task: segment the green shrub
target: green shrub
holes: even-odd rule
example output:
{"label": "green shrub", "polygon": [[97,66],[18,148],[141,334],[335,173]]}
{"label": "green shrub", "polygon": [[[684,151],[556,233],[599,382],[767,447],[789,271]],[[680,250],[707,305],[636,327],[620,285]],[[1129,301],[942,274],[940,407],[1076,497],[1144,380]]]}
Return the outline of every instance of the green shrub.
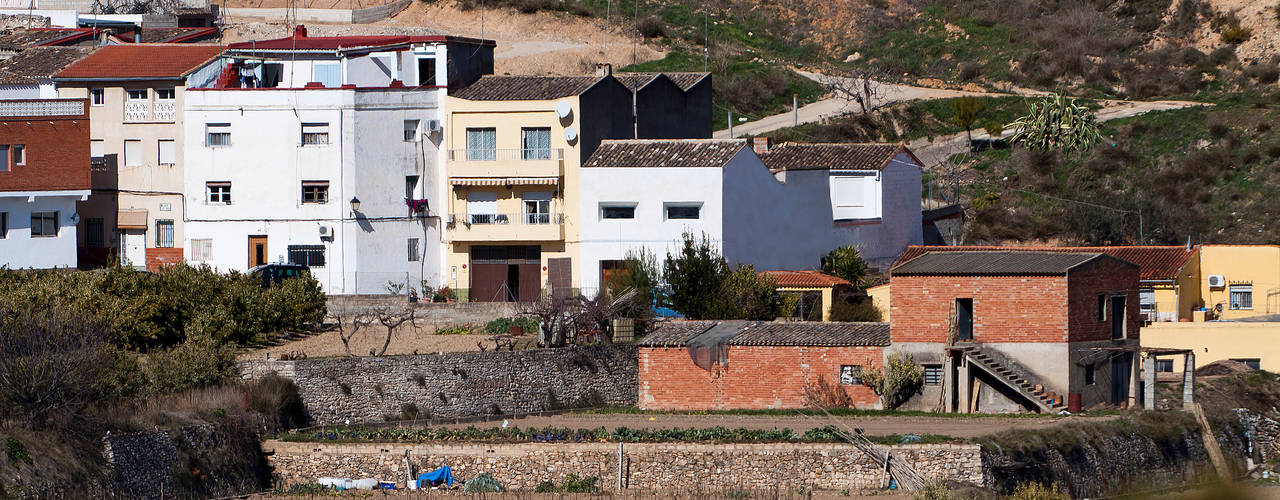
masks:
{"label": "green shrub", "polygon": [[503,334],[508,333],[513,326],[518,326],[522,328],[525,333],[537,332],[539,327],[537,318],[527,317],[501,317],[488,322],[485,327],[485,332],[492,334]]}
{"label": "green shrub", "polygon": [[831,321],[850,322],[878,322],[883,321],[881,311],[875,307],[869,297],[861,297],[857,300],[850,301],[838,298],[833,302],[829,317]]}
{"label": "green shrub", "polygon": [[6,439],[6,449],[7,455],[11,464],[14,468],[18,468],[22,462],[31,465],[33,462],[32,458],[22,442],[13,436]]}
{"label": "green shrub", "polygon": [[1052,487],[1047,487],[1040,483],[1036,482],[1024,482],[1018,484],[1012,494],[1002,497],[1003,500],[1066,500],[1069,498],[1065,493],[1058,491],[1056,485]]}
{"label": "green shrub", "polygon": [[598,491],[597,482],[597,477],[579,477],[573,474],[569,474],[565,479],[562,489],[567,493],[594,493]]}
{"label": "green shrub", "polygon": [[191,338],[177,346],[151,353],[147,356],[145,368],[149,375],[151,392],[175,392],[193,388],[206,387],[220,384],[233,379],[235,366],[234,353],[231,348],[205,335],[200,335]]}
{"label": "green shrub", "polygon": [[535,489],[535,493],[553,493],[558,492],[558,489],[554,483],[550,481],[544,481],[539,483]]}
{"label": "green shrub", "polygon": [[850,246],[844,246],[831,250],[821,261],[821,269],[823,273],[838,277],[849,281],[855,290],[860,291],[865,288],[865,279],[868,269],[868,265],[860,255],[856,247]]}
{"label": "green shrub", "polygon": [[875,393],[881,397],[881,402],[885,408],[896,408],[908,400],[920,390],[923,384],[923,369],[914,362],[912,355],[908,354],[895,353],[889,356],[886,368],[882,370],[878,368],[863,368],[858,375],[863,384],[872,388]]}
{"label": "green shrub", "polygon": [[473,327],[471,324],[465,324],[461,325],[457,325],[439,328],[435,330],[434,335],[459,335],[474,334]]}
{"label": "green shrub", "polygon": [[664,276],[671,290],[669,297],[673,308],[691,319],[728,319],[773,320],[782,313],[782,301],[776,291],[776,284],[772,278],[758,274],[750,264],[731,269],[724,258],[705,234],[697,240],[690,232],[682,234],[681,249],[677,254],[668,253],[664,266]]}
{"label": "green shrub", "polygon": [[646,38],[658,38],[666,35],[665,26],[660,17],[654,16],[649,16],[639,21],[638,28],[641,35]]}
{"label": "green shrub", "polygon": [[491,474],[486,472],[481,474],[474,478],[464,483],[464,492],[469,493],[499,493],[505,491],[500,483],[493,478]]}

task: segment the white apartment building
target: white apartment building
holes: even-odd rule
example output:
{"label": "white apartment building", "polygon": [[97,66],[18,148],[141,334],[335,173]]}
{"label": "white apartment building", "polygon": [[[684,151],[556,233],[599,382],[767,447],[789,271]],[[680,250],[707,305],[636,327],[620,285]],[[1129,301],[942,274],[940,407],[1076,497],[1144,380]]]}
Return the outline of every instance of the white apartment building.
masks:
{"label": "white apartment building", "polygon": [[328,294],[386,294],[389,282],[409,287],[440,286],[444,261],[439,200],[443,199],[442,107],[447,89],[459,87],[492,70],[492,42],[448,37],[308,37],[301,26],[292,38],[232,44],[226,54],[223,74],[213,86],[189,91],[186,106],[187,165],[184,191],[188,197],[186,260],[225,270],[244,270],[267,263],[288,262],[307,265]]}

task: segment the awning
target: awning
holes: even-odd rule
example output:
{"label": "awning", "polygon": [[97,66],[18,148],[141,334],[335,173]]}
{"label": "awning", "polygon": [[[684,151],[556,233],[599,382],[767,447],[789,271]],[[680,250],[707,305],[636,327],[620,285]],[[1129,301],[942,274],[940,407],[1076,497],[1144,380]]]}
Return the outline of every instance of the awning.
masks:
{"label": "awning", "polygon": [[450,179],[450,183],[455,186],[502,186],[525,185],[558,185],[559,181],[559,177],[517,177],[495,178],[474,178],[454,177]]}
{"label": "awning", "polygon": [[123,210],[119,210],[117,214],[117,228],[124,229],[147,229],[148,225],[147,217],[148,213],[146,209],[127,209]]}

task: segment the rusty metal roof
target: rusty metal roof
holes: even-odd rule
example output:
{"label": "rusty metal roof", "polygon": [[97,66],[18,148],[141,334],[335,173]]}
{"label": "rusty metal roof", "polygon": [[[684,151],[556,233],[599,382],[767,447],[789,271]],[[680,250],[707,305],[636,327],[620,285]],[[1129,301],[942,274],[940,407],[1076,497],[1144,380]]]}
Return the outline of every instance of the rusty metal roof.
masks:
{"label": "rusty metal roof", "polygon": [[927,253],[963,251],[976,252],[997,252],[1015,250],[1029,250],[1041,252],[1076,252],[1101,253],[1139,265],[1141,280],[1173,280],[1177,278],[1180,271],[1195,254],[1198,247],[1188,248],[1184,246],[1102,246],[1080,247],[1012,247],[990,246],[908,246],[893,265],[899,265]]}
{"label": "rusty metal roof", "polygon": [[1053,252],[1022,250],[1010,250],[1008,251],[988,251],[968,252],[964,251],[927,253],[894,267],[890,271],[893,276],[920,275],[956,275],[961,276],[984,275],[1062,275],[1078,266],[1095,259],[1108,257],[1101,253],[1065,252]]}
{"label": "rusty metal roof", "polygon": [[738,333],[727,343],[732,346],[823,346],[828,347],[851,346],[888,346],[890,342],[888,323],[795,322],[721,321],[675,321],[666,323],[637,343],[643,347],[684,347],[691,340],[719,325],[737,327]]}
{"label": "rusty metal roof", "polygon": [[623,139],[621,140],[604,140],[582,167],[611,167],[615,168],[632,167],[721,167],[748,146],[744,139]]}

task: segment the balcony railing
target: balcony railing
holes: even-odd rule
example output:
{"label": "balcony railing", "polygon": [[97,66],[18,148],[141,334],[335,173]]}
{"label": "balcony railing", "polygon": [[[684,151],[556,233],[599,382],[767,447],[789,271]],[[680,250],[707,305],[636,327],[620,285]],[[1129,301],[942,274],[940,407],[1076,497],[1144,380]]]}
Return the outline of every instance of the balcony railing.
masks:
{"label": "balcony railing", "polygon": [[563,159],[563,148],[517,148],[515,149],[449,149],[448,160],[453,161],[481,162],[504,161],[550,161]]}
{"label": "balcony railing", "polygon": [[172,100],[157,100],[153,103],[147,100],[126,100],[124,107],[124,122],[171,122],[175,121],[176,115],[176,102]]}
{"label": "balcony railing", "polygon": [[563,214],[557,213],[519,213],[515,214],[451,214],[450,223],[454,224],[459,223],[470,225],[546,225],[563,223]]}

